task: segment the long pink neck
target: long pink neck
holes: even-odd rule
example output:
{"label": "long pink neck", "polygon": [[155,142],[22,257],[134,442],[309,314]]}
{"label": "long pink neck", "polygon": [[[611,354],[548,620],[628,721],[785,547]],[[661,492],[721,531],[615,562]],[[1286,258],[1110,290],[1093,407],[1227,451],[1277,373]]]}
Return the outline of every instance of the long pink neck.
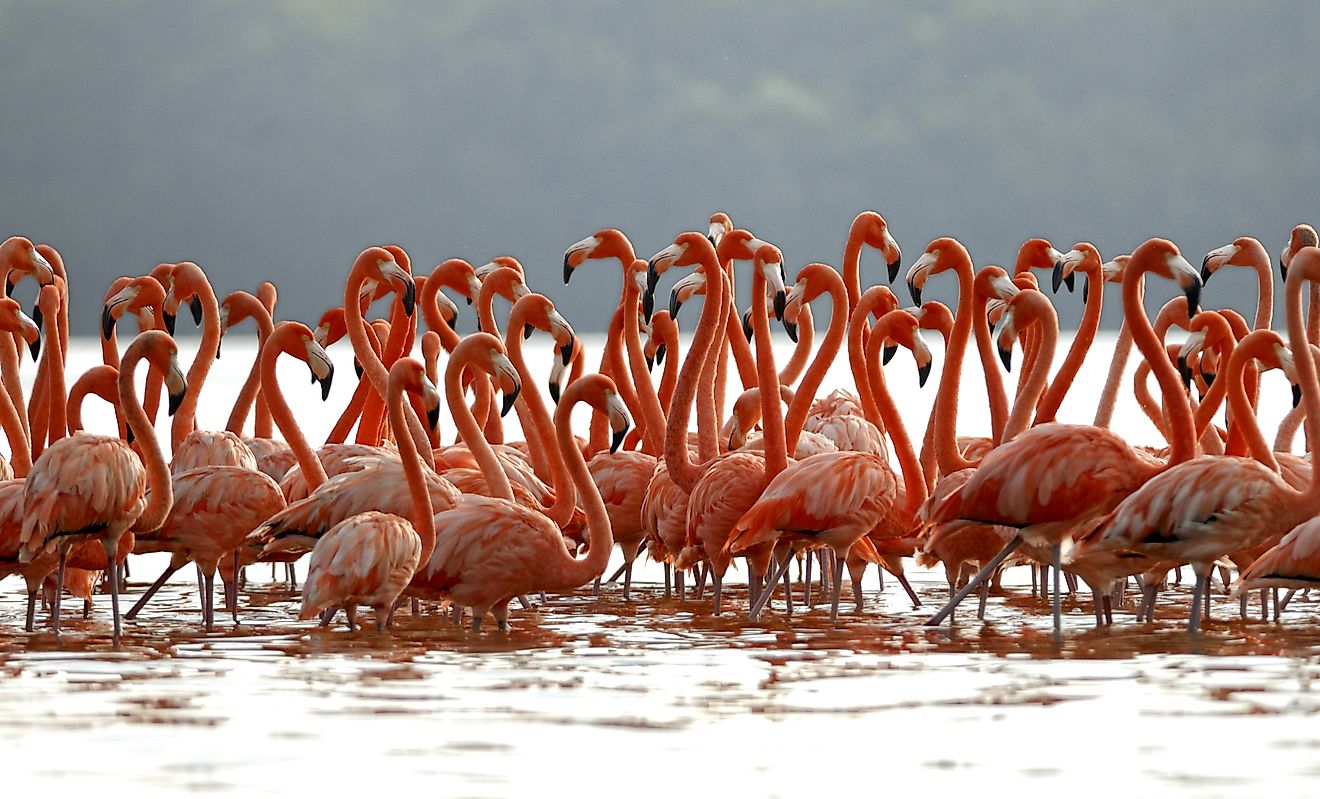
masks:
{"label": "long pink neck", "polygon": [[679,374],[666,428],[664,455],[670,477],[685,493],[690,493],[705,468],[692,463],[687,443],[687,431],[698,386],[698,378],[716,342],[717,332],[722,329],[724,305],[724,283],[717,263],[712,260],[702,265],[706,275],[706,296],[699,321],[693,333],[692,342]]}
{"label": "long pink neck", "polygon": [[1049,373],[1058,338],[1057,322],[1052,323],[1047,319],[1043,319],[1040,324],[1041,330],[1040,342],[1037,353],[1023,382],[1023,388],[1016,400],[1011,414],[1005,425],[1003,441],[1010,441],[1029,427],[1034,409],[1048,382]]}
{"label": "long pink neck", "polygon": [[[279,386],[276,371],[276,362],[280,354],[285,351],[286,341],[293,342],[299,337],[299,327],[296,323],[284,322],[277,327],[262,348],[259,357],[262,383],[265,389],[273,420],[293,452],[302,470],[310,494],[328,479],[323,466],[303,434]],[[303,335],[310,337],[310,331],[302,326]]]}
{"label": "long pink neck", "polygon": [[926,500],[928,493],[927,481],[911,440],[887,385],[879,360],[879,352],[883,345],[882,336],[875,335],[873,331],[867,346],[866,358],[868,366],[868,377],[871,382],[879,411],[894,445],[895,454],[898,458],[903,477],[906,500],[905,510],[914,514]]}
{"label": "long pink neck", "polygon": [[761,403],[766,478],[772,479],[787,467],[787,452],[785,434],[785,424],[779,394],[780,385],[774,359],[766,301],[766,282],[759,257],[754,260],[752,319],[756,349],[756,361]]}
{"label": "long pink neck", "polygon": [[[244,292],[236,292],[228,297],[232,315],[237,311],[254,319],[258,328],[258,356],[254,360],[251,370],[236,399],[225,429],[237,435],[242,436],[248,414],[255,403],[261,390],[260,352],[273,330],[273,322],[265,306],[253,296]],[[261,429],[254,431],[257,437],[269,438],[271,431],[267,429],[263,437]],[[268,404],[263,403],[269,415]]]}
{"label": "long pink neck", "polygon": [[172,481],[153,427],[137,398],[134,386],[134,376],[138,362],[142,359],[145,346],[140,337],[128,350],[121,364],[118,381],[120,403],[146,468],[149,496],[146,507],[136,521],[133,529],[142,533],[157,530],[166,520],[173,504]]}
{"label": "long pink neck", "polygon": [[[1009,412],[1007,398],[1002,375],[996,362],[992,335],[989,329],[986,298],[978,294],[974,299],[972,328],[974,332],[985,382],[991,420],[991,439],[996,446],[1003,441],[1003,432]],[[936,404],[943,402],[943,393],[936,397]]]}
{"label": "long pink neck", "polygon": [[957,259],[953,267],[959,283],[959,299],[939,387],[939,410],[936,420],[936,454],[940,469],[945,475],[976,465],[963,457],[957,446],[956,424],[961,373],[966,347],[970,336],[973,308],[973,278],[971,262],[955,253],[949,256]]}
{"label": "long pink neck", "polygon": [[[446,399],[462,440],[477,462],[486,480],[491,497],[514,501],[511,485],[491,446],[486,440],[472,413],[464,403],[461,377],[462,373],[478,347],[483,346],[478,339],[470,336],[462,342],[452,355],[445,373],[445,391]],[[484,374],[478,374],[475,379],[479,381],[487,379]]]}
{"label": "long pink neck", "polygon": [[576,506],[575,489],[565,470],[562,456],[555,447],[551,429],[552,422],[543,399],[523,356],[521,331],[526,319],[525,306],[521,301],[514,306],[509,318],[509,333],[505,341],[508,356],[518,373],[522,384],[519,401],[526,403],[529,423],[524,431],[529,449],[541,450],[546,460],[555,497],[551,506],[539,508],[562,530],[571,520]]}
{"label": "long pink neck", "polygon": [[177,449],[186,435],[196,429],[195,417],[200,395],[215,357],[221,339],[218,303],[208,281],[202,280],[197,295],[203,306],[203,331],[198,351],[187,374],[188,391],[172,422],[171,429],[172,449]]}
{"label": "long pink neck", "polygon": [[599,491],[594,482],[572,432],[571,413],[573,406],[581,399],[587,383],[581,379],[569,386],[555,413],[553,426],[558,447],[569,476],[579,495],[586,520],[589,551],[584,559],[571,558],[561,547],[557,552],[563,552],[563,560],[559,573],[563,581],[560,586],[546,586],[552,590],[564,590],[581,586],[600,576],[608,564],[613,545],[613,537],[611,523]]}
{"label": "long pink neck", "polygon": [[814,319],[809,305],[803,305],[799,308],[798,317],[798,340],[794,347],[793,354],[779,373],[779,381],[781,385],[790,386],[797,381],[807,366],[814,342]]}
{"label": "long pink neck", "polygon": [[1134,343],[1149,364],[1158,381],[1165,399],[1170,427],[1170,453],[1168,464],[1172,465],[1194,457],[1196,448],[1194,424],[1189,404],[1179,378],[1171,364],[1145,312],[1141,299],[1145,273],[1135,262],[1129,264],[1130,274],[1125,275],[1121,290],[1125,316],[1131,330]]}
{"label": "long pink neck", "polygon": [[1122,324],[1115,346],[1110,368],[1098,405],[1093,425],[1100,428],[1108,429],[1111,423],[1121,385],[1122,378],[1132,349],[1132,337],[1130,328],[1125,318]]}
{"label": "long pink neck", "polygon": [[832,302],[829,324],[820,349],[804,376],[798,388],[785,420],[787,450],[796,453],[797,443],[818,389],[843,343],[848,321],[846,292],[842,280],[832,268],[824,265],[809,264],[804,270],[815,268],[815,272],[826,283]]}
{"label": "long pink neck", "polygon": [[[638,314],[634,312],[623,315],[624,334],[628,359],[628,364],[637,400],[638,415],[634,417],[643,430],[643,453],[657,456],[663,451],[664,419],[657,392],[646,364],[640,337]],[[640,294],[627,270],[625,276],[624,307],[634,309],[639,306]],[[633,270],[639,268],[638,263],[630,265]]]}
{"label": "long pink neck", "polygon": [[[1316,276],[1304,274],[1295,257],[1285,288],[1286,314],[1290,346],[1294,354],[1294,362],[1306,412],[1305,427],[1308,440],[1312,442],[1320,442],[1320,386],[1305,327],[1301,299],[1301,286]],[[1295,501],[1297,523],[1320,510],[1320,470],[1312,469],[1310,484],[1306,491],[1299,494]],[[1299,274],[1293,275],[1293,269]]]}
{"label": "long pink neck", "polygon": [[[1103,278],[1099,269],[1099,259],[1095,257],[1096,268],[1085,273],[1089,285],[1086,305],[1079,327],[1063,363],[1043,396],[1037,409],[1034,424],[1041,424],[1055,421],[1059,409],[1064,399],[1083,363],[1098,330],[1102,312],[1103,294]],[[1045,354],[1051,354],[1051,350],[1044,350]]]}
{"label": "long pink neck", "polygon": [[[422,547],[419,563],[424,564],[428,562],[435,548],[436,536],[433,507],[418,451],[410,435],[400,435],[397,442],[413,506],[413,516],[410,520],[421,539]],[[409,427],[405,415],[401,373],[393,376],[388,387],[388,417],[394,430],[403,430]]]}

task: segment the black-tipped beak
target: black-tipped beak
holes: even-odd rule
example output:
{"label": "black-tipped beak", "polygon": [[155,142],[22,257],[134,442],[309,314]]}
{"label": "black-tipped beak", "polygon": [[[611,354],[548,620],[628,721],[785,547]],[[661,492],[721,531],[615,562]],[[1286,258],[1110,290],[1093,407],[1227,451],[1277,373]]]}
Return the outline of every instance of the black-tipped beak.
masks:
{"label": "black-tipped beak", "polygon": [[1279,264],[1279,268],[1282,280],[1286,282],[1288,270],[1288,268],[1280,258]]}
{"label": "black-tipped beak", "polygon": [[887,263],[888,277],[888,281],[891,286],[897,277],[901,267],[902,260],[901,255],[892,262]]}
{"label": "black-tipped beak", "polygon": [[883,347],[882,360],[882,365],[887,365],[897,353],[898,347],[896,344],[891,344]]}
{"label": "black-tipped beak", "polygon": [[125,438],[126,444],[132,445],[135,439],[135,435],[134,434],[131,426],[126,426]]}
{"label": "black-tipped beak", "polygon": [[200,325],[202,321],[203,311],[203,307],[199,297],[194,296],[189,302],[189,306],[195,325]]}
{"label": "black-tipped beak", "polygon": [[642,312],[645,317],[649,319],[654,311],[654,294],[650,292],[643,292],[641,299]]}
{"label": "black-tipped beak", "polygon": [[714,236],[708,234],[706,237],[713,247],[718,247],[718,244]]}
{"label": "black-tipped beak", "polygon": [[987,323],[990,334],[993,335],[998,323],[995,321],[988,321]]}
{"label": "black-tipped beak", "polygon": [[1076,273],[1072,273],[1065,277],[1063,281],[1070,293],[1075,290]]}
{"label": "black-tipped beak", "polygon": [[185,397],[187,392],[186,384],[178,393],[170,393],[168,399],[168,416],[174,416]]}
{"label": "black-tipped beak", "polygon": [[360,379],[363,375],[364,369],[360,361],[359,361],[356,356],[353,359],[353,365],[356,377]]}
{"label": "black-tipped beak", "polygon": [[1200,311],[1199,302],[1202,286],[1202,284],[1198,279],[1187,286],[1184,291],[1186,297],[1189,317],[1194,315]]}
{"label": "black-tipped beak", "polygon": [[1052,292],[1057,294],[1064,281],[1064,265],[1062,260],[1054,262],[1051,285]]}
{"label": "black-tipped beak", "polygon": [[1185,388],[1190,388],[1193,377],[1191,369],[1188,364],[1185,357],[1180,355],[1177,359],[1177,367],[1182,381]]}
{"label": "black-tipped beak", "polygon": [[749,310],[742,315],[742,329],[747,340],[751,342],[754,332],[751,322],[751,310]]}
{"label": "black-tipped beak", "polygon": [[612,454],[618,451],[624,440],[628,431],[627,425],[622,429],[613,433],[611,441],[610,453]]}
{"label": "black-tipped beak", "polygon": [[514,406],[520,392],[520,386],[516,386],[512,391],[507,392],[504,396],[501,411],[501,417],[505,417]]}
{"label": "black-tipped beak", "polygon": [[167,332],[172,336],[174,335],[176,327],[176,316],[168,312],[163,312],[162,315],[164,324]]}
{"label": "black-tipped beak", "polygon": [[920,306],[921,304],[921,300],[922,290],[913,282],[909,280],[908,285],[909,293],[915,305]]}
{"label": "black-tipped beak", "polygon": [[101,317],[101,333],[104,340],[109,340],[114,332],[115,321],[108,306],[103,306]]}
{"label": "black-tipped beak", "polygon": [[1202,371],[1202,376],[1206,383],[1207,387],[1212,386],[1217,375],[1217,372],[1208,372]]}
{"label": "black-tipped beak", "polygon": [[799,340],[799,329],[797,324],[783,321],[782,324],[791,341],[796,344]]}
{"label": "black-tipped beak", "polygon": [[323,402],[327,400],[330,393],[334,374],[332,366],[331,369],[324,379],[320,380],[321,386],[321,393]]}
{"label": "black-tipped beak", "polygon": [[924,387],[930,375],[932,364],[928,363],[924,365],[918,366],[919,387]]}
{"label": "black-tipped beak", "polygon": [[573,354],[573,342],[571,339],[568,343],[561,347],[560,356],[562,365],[567,366],[570,364]]}
{"label": "black-tipped beak", "polygon": [[1001,360],[1006,370],[1010,372],[1012,371],[1012,349],[1000,347],[998,349]]}
{"label": "black-tipped beak", "polygon": [[426,411],[426,420],[429,430],[436,430],[438,426],[440,414],[440,407],[439,405]]}
{"label": "black-tipped beak", "polygon": [[31,317],[39,332],[42,330],[44,322],[44,318],[39,305],[34,305],[32,310]]}
{"label": "black-tipped beak", "polygon": [[549,393],[553,402],[557,405],[560,399],[560,387],[558,382],[551,380],[548,385]]}
{"label": "black-tipped beak", "polygon": [[1291,388],[1292,392],[1292,407],[1295,408],[1300,405],[1302,398],[1302,392],[1300,384],[1292,384]]}
{"label": "black-tipped beak", "polygon": [[12,290],[14,285],[14,281],[10,275],[7,275],[5,281],[5,292],[4,296],[8,297],[12,295]]}
{"label": "black-tipped beak", "polygon": [[565,253],[563,260],[563,281],[565,285],[569,284],[575,268],[570,264],[570,257],[569,253]]}
{"label": "black-tipped beak", "polygon": [[524,340],[528,340],[531,336],[534,328],[531,324],[525,324],[522,332]]}
{"label": "black-tipped beak", "polygon": [[1203,284],[1207,284],[1212,274],[1213,274],[1209,267],[1211,255],[1207,254],[1203,259],[1200,275]]}
{"label": "black-tipped beak", "polygon": [[671,291],[669,310],[671,317],[676,319],[683,303],[676,291]]}
{"label": "black-tipped beak", "polygon": [[32,359],[34,362],[38,360],[41,348],[41,338],[39,337],[29,343],[29,347]]}
{"label": "black-tipped beak", "polygon": [[773,306],[776,320],[782,320],[786,304],[786,292],[783,290],[777,290],[773,300]]}
{"label": "black-tipped beak", "polygon": [[658,364],[663,364],[666,354],[666,345],[662,343],[657,346],[655,357],[655,362]]}
{"label": "black-tipped beak", "polygon": [[1085,305],[1089,300],[1089,292],[1090,278],[1088,277],[1082,282],[1082,298]]}
{"label": "black-tipped beak", "polygon": [[645,359],[647,366],[647,371],[649,372],[653,370],[655,363],[654,357],[650,356],[646,356]]}
{"label": "black-tipped beak", "polygon": [[416,292],[415,282],[410,278],[406,278],[403,299],[403,305],[406,316],[412,316],[415,308]]}
{"label": "black-tipped beak", "polygon": [[646,293],[650,294],[654,294],[659,278],[659,274],[656,268],[654,260],[648,261],[648,265],[646,283]]}

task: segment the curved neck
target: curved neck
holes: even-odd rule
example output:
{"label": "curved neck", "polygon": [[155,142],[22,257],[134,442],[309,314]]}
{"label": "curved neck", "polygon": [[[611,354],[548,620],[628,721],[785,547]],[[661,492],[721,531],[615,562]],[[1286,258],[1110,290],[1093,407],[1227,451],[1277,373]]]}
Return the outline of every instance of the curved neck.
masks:
{"label": "curved neck", "polygon": [[134,386],[136,367],[142,356],[132,348],[122,362],[118,380],[120,403],[146,469],[149,496],[146,507],[136,521],[133,530],[147,532],[157,530],[165,521],[173,505],[172,481],[153,427],[137,398]]}
{"label": "curved neck", "polygon": [[629,368],[635,393],[637,417],[643,429],[643,452],[657,457],[663,449],[664,416],[650,373],[646,365],[640,337],[640,330],[637,310],[641,295],[632,279],[625,274],[623,303],[625,310],[623,317],[624,334]]}
{"label": "curved neck", "polygon": [[[410,521],[421,538],[422,548],[419,563],[426,564],[434,550],[436,537],[433,507],[418,451],[410,436],[400,434],[398,438],[398,448],[413,505],[413,517]],[[391,426],[396,430],[403,430],[409,427],[405,414],[401,379],[391,379],[388,389],[388,415]]]}
{"label": "curved neck", "polygon": [[[661,337],[665,350],[666,358],[664,364],[658,395],[661,409],[672,408],[672,400],[678,372],[678,368],[681,356],[677,326],[671,325],[664,328]],[[661,431],[665,429],[667,422],[667,417],[661,427]]]}
{"label": "curved neck", "polygon": [[[388,335],[380,349],[383,369],[411,351],[413,343],[415,320],[406,314],[401,299],[396,296],[391,304]],[[379,444],[381,439],[380,432],[383,428],[385,419],[384,392],[379,391],[374,394],[368,394],[363,406],[357,439],[358,443]],[[417,441],[426,441],[426,436],[418,421],[410,418],[406,430],[411,431]],[[395,431],[396,436],[405,434],[405,430]]]}
{"label": "curved neck", "polygon": [[[883,426],[876,404],[869,375],[869,366],[865,351],[869,333],[868,316],[876,306],[868,294],[866,299],[859,299],[852,307],[850,314],[847,335],[848,361],[864,417],[882,430]],[[809,306],[803,304],[804,310]]]}
{"label": "curved neck", "polygon": [[188,391],[171,424],[171,449],[177,449],[186,435],[196,429],[195,417],[201,393],[220,343],[219,309],[215,295],[208,281],[202,280],[196,296],[201,302],[203,310],[203,331],[198,351],[187,374]]}
{"label": "curved neck", "polygon": [[907,511],[915,513],[927,498],[927,481],[912,442],[888,388],[878,357],[883,337],[873,333],[867,345],[866,358],[868,373],[880,415],[893,442],[895,453],[899,461],[903,477]]}
{"label": "curved neck", "polygon": [[[991,332],[989,328],[987,309],[987,298],[977,293],[973,300],[973,315],[972,324],[985,382],[990,415],[992,442],[996,445],[1002,442],[1004,429],[1009,412],[1007,396],[1002,375],[997,364]],[[942,392],[935,400],[937,406],[944,401]],[[946,353],[950,348],[950,342],[946,339]]]}
{"label": "curved neck", "polygon": [[[1294,362],[1306,412],[1304,423],[1308,442],[1320,442],[1320,383],[1317,379],[1315,362],[1310,349],[1304,322],[1301,300],[1301,286],[1307,282],[1300,273],[1294,276],[1291,272],[1285,287],[1286,313],[1290,347],[1294,354]],[[1320,501],[1320,469],[1312,468],[1310,486],[1299,498],[1307,512],[1313,512]]]}
{"label": "curved neck", "polygon": [[[461,344],[447,366],[445,374],[445,396],[462,440],[477,462],[485,478],[490,497],[514,501],[511,485],[492,448],[485,438],[472,413],[464,403],[461,381],[461,374],[470,358],[459,356],[465,351]],[[484,373],[474,374],[474,382],[490,384]]]}
{"label": "curved neck", "polygon": [[1132,334],[1133,342],[1143,355],[1156,377],[1164,396],[1169,422],[1170,466],[1194,457],[1196,449],[1194,424],[1189,404],[1177,373],[1169,362],[1166,354],[1144,310],[1141,287],[1145,279],[1145,271],[1138,271],[1135,260],[1128,266],[1132,273],[1125,276],[1122,288],[1124,314]]}
{"label": "curved neck", "polygon": [[820,349],[804,375],[791,404],[785,421],[787,450],[795,453],[800,435],[816,393],[844,340],[848,320],[846,310],[847,296],[842,280],[831,270],[821,273],[833,275],[827,281],[832,303],[829,324]]}
{"label": "curved neck", "polygon": [[970,262],[960,257],[953,267],[959,283],[959,298],[938,391],[938,409],[935,433],[936,453],[940,471],[946,474],[972,467],[974,463],[964,458],[958,448],[956,436],[956,422],[958,407],[958,394],[965,349],[970,336],[973,310],[973,276]]}
{"label": "curved neck", "polygon": [[301,468],[310,494],[328,479],[323,466],[303,434],[280,388],[276,373],[276,361],[284,350],[285,342],[297,339],[298,329],[283,324],[274,332],[261,349],[258,360],[261,370],[261,381],[265,389],[273,420],[293,452]]}
{"label": "curved neck", "polygon": [[[236,311],[253,318],[258,328],[258,350],[249,374],[236,399],[224,429],[241,437],[249,413],[262,389],[260,361],[260,353],[273,330],[273,323],[270,315],[264,304],[245,292],[236,292],[228,298],[231,315]],[[257,437],[270,438],[271,432],[268,427],[265,431],[257,428],[254,432]]]}
{"label": "curved neck", "polygon": [[[66,406],[67,401],[65,375],[66,355],[57,324],[55,334],[46,333],[45,350],[44,356],[47,367],[47,391],[45,400],[46,410],[49,414],[48,422],[49,442],[53,443],[66,435],[67,429]],[[58,307],[53,309],[57,318],[60,312]]]}
{"label": "curved neck", "polygon": [[723,322],[724,300],[724,283],[717,263],[710,261],[702,266],[707,276],[706,293],[699,321],[693,333],[690,347],[679,373],[666,429],[664,457],[671,478],[685,493],[689,493],[705,469],[692,462],[687,443],[687,431],[698,386],[698,378],[716,341],[717,333]]}
{"label": "curved neck", "polygon": [[1040,397],[1047,384],[1049,371],[1057,344],[1058,331],[1057,324],[1051,324],[1046,320],[1041,320],[1037,325],[1040,329],[1038,346],[1029,371],[1023,380],[1022,387],[1011,414],[1005,425],[1003,441],[1010,441],[1029,426],[1032,414]]}
{"label": "curved neck", "polygon": [[1036,410],[1035,425],[1055,421],[1059,409],[1083,363],[1098,330],[1102,312],[1103,295],[1102,280],[1098,269],[1093,272],[1087,271],[1084,276],[1090,286],[1096,286],[1095,290],[1089,290],[1083,316],[1068,353]]}
{"label": "curved neck", "polygon": [[1093,424],[1098,428],[1109,429],[1121,386],[1121,381],[1131,352],[1132,338],[1130,328],[1125,318],[1122,324],[1116,341],[1113,358],[1099,402]]}
{"label": "curved neck", "polygon": [[785,425],[779,392],[780,385],[774,359],[766,301],[766,282],[760,262],[756,262],[752,285],[752,320],[756,345],[756,363],[760,394],[766,477],[770,480],[787,467],[787,448],[785,436]]}
{"label": "curved neck", "polygon": [[552,505],[540,508],[561,530],[571,521],[576,505],[575,489],[566,472],[562,456],[554,445],[548,409],[523,357],[521,330],[525,322],[525,314],[522,306],[515,304],[509,318],[510,333],[505,342],[508,356],[518,372],[522,387],[518,400],[526,404],[529,425],[523,430],[529,450],[540,450],[546,459],[555,496]]}
{"label": "curved neck", "polygon": [[1240,438],[1250,456],[1275,472],[1279,472],[1279,465],[1273,451],[1266,441],[1258,425],[1248,397],[1246,378],[1248,363],[1252,358],[1247,347],[1239,347],[1228,361],[1228,374],[1215,381],[1216,387],[1221,381],[1227,384],[1227,400],[1231,416],[1229,433],[1230,439],[1229,454],[1236,454],[1236,443]]}
{"label": "curved neck", "polygon": [[565,562],[560,573],[565,578],[566,588],[580,586],[600,576],[608,564],[613,545],[611,523],[599,491],[594,482],[572,432],[571,423],[571,411],[578,399],[577,392],[573,391],[575,384],[569,387],[564,399],[556,409],[553,426],[559,451],[569,476],[579,495],[586,520],[588,539],[588,553],[584,559],[571,558],[564,552]]}

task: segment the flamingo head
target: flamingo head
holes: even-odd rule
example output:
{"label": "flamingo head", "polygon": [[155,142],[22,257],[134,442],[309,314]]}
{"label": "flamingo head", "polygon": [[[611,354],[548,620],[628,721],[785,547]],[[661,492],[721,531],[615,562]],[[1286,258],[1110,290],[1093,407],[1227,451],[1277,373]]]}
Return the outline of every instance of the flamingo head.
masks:
{"label": "flamingo head", "polygon": [[718,247],[723,237],[734,230],[734,226],[728,214],[721,212],[717,212],[712,214],[709,220],[708,233],[708,238],[713,246]]}
{"label": "flamingo head", "polygon": [[896,309],[885,314],[875,325],[871,335],[879,335],[885,339],[910,350],[913,354],[918,372],[919,386],[923,388],[930,374],[933,361],[932,353],[919,332],[920,322],[916,315],[905,309]]}
{"label": "flamingo head", "polygon": [[1011,371],[1013,342],[1033,323],[1057,325],[1057,316],[1052,305],[1045,295],[1034,289],[1020,291],[1006,302],[1006,306],[997,343],[1000,356],[1007,370]]}
{"label": "flamingo head", "polygon": [[[1019,275],[1027,273],[1034,269],[1054,269],[1063,256],[1046,238],[1033,238],[1028,240],[1020,247],[1013,271],[1014,275]],[[1073,290],[1074,284],[1071,279],[1062,280],[1068,287],[1069,291]]]}
{"label": "flamingo head", "polygon": [[1203,285],[1200,274],[1181,254],[1176,245],[1166,239],[1153,238],[1140,245],[1133,253],[1128,266],[1144,272],[1149,271],[1176,282],[1186,295],[1188,313],[1194,315],[1199,308],[1200,293]]}
{"label": "flamingo head", "polygon": [[390,385],[397,385],[400,391],[412,394],[420,399],[425,415],[428,429],[433,430],[438,426],[440,407],[440,393],[427,377],[422,363],[415,358],[406,357],[398,359],[390,368]]}
{"label": "flamingo head", "polygon": [[1279,262],[1281,276],[1286,282],[1289,265],[1294,254],[1304,247],[1311,247],[1320,246],[1320,240],[1315,229],[1311,225],[1299,224],[1292,229],[1288,245],[1281,252]]}
{"label": "flamingo head", "polygon": [[42,287],[54,283],[55,273],[50,262],[30,240],[21,236],[14,236],[0,243],[0,267],[6,271],[6,296],[14,283],[26,275],[32,275]]}
{"label": "flamingo head", "polygon": [[575,338],[564,347],[556,343],[555,348],[556,357],[552,358],[548,387],[552,399],[557,405],[560,400],[565,380],[569,373],[569,367],[574,360],[582,358],[582,348],[580,339]]}
{"label": "flamingo head", "polygon": [[893,283],[901,269],[902,257],[900,248],[890,233],[883,217],[874,211],[864,211],[854,219],[852,225],[853,229],[864,244],[880,250],[886,264],[889,284]]}
{"label": "flamingo head", "polygon": [[584,377],[573,384],[565,395],[571,404],[579,399],[588,403],[598,412],[602,413],[607,417],[612,434],[610,452],[616,452],[622,444],[631,425],[631,417],[613,381],[607,377],[597,374],[593,374]]}
{"label": "flamingo head", "polygon": [[17,333],[28,343],[33,361],[37,360],[40,350],[40,328],[35,321],[23,312],[18,302],[8,297],[0,298],[0,329],[8,333]]}
{"label": "flamingo head", "polygon": [[649,335],[644,343],[644,354],[650,368],[657,364],[663,364],[666,353],[665,335],[673,328],[674,324],[672,317],[667,310],[661,310],[654,313],[651,318]]}
{"label": "flamingo head", "polygon": [[798,310],[802,304],[812,302],[823,293],[835,289],[842,289],[842,279],[831,266],[821,263],[810,263],[803,267],[798,273],[794,284],[787,297],[782,318],[796,325],[798,317]]}
{"label": "flamingo head", "polygon": [[310,330],[304,330],[298,339],[302,344],[302,353],[293,353],[298,356],[310,367],[312,383],[320,383],[322,400],[328,399],[333,381],[334,371],[333,363],[324,349],[315,339]]}
{"label": "flamingo head", "polygon": [[410,272],[405,265],[406,261],[400,261],[393,250],[386,247],[372,247],[363,251],[355,264],[355,271],[360,270],[365,281],[374,281],[379,285],[388,284],[401,298],[405,314],[411,316],[415,308],[416,286]]}
{"label": "flamingo head", "polygon": [[706,278],[703,271],[694,271],[677,282],[672,288],[668,312],[672,318],[676,318],[683,304],[689,300],[692,296],[705,294]]}
{"label": "flamingo head", "polygon": [[201,293],[209,288],[209,283],[203,271],[195,262],[185,261],[176,265],[172,271],[169,285],[162,307],[163,316],[167,330],[173,335],[175,328],[175,319],[180,306],[187,302],[195,324],[201,325],[203,313]]}
{"label": "flamingo head", "polygon": [[672,267],[695,266],[700,265],[719,266],[714,245],[705,235],[691,231],[687,231],[678,235],[672,244],[658,252],[649,260],[647,282],[649,290],[653,291],[660,275]]}

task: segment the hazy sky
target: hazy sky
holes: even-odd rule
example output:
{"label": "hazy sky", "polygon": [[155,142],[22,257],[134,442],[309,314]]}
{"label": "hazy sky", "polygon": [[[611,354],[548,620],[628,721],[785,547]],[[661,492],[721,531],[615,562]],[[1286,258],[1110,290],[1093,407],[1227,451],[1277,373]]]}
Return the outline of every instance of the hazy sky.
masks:
{"label": "hazy sky", "polygon": [[[564,289],[558,276],[564,247],[602,227],[621,227],[645,258],[719,209],[784,250],[791,270],[814,259],[838,265],[849,220],[863,208],[882,212],[910,262],[932,237],[950,233],[966,243],[977,264],[1010,262],[1023,239],[1044,234],[1063,250],[1085,238],[1111,257],[1156,234],[1175,239],[1191,261],[1241,235],[1255,235],[1276,253],[1294,223],[1320,221],[1320,8],[1305,2],[1222,5],[1192,2],[1064,4],[1049,2],[800,3],[224,2],[0,2],[1,159],[0,231],[53,243],[71,270],[76,330],[88,333],[109,280],[185,257],[203,264],[221,294],[271,278],[282,288],[280,317],[313,319],[335,302],[354,255],[370,244],[399,242],[423,273],[445,258],[515,255],[580,330],[603,328],[620,281],[612,268]],[[1251,299],[1251,277],[1232,269],[1207,289],[1210,306]],[[867,282],[882,280],[883,268],[874,254],[864,267]],[[1081,305],[1076,296],[1060,303],[1066,325]]]}

